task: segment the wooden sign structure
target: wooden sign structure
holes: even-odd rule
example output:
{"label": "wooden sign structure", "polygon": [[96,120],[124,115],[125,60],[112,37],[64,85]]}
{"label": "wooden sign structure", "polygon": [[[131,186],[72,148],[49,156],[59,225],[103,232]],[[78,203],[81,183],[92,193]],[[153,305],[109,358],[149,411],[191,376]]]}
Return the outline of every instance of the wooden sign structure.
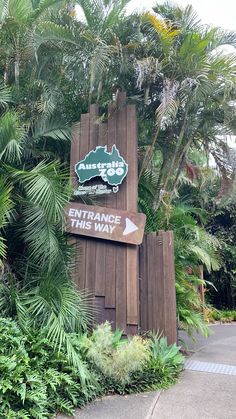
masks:
{"label": "wooden sign structure", "polygon": [[[134,334],[138,332],[139,315],[138,268],[138,245],[105,240],[97,238],[77,235],[72,237],[77,250],[77,255],[74,273],[74,279],[80,289],[87,289],[94,293],[99,314],[97,319],[98,323],[107,320],[112,322],[113,327],[122,329],[125,334]],[[126,105],[126,93],[120,93],[117,102],[110,105],[108,109],[108,122],[100,122],[97,104],[90,106],[90,113],[81,115],[81,123],[73,126],[73,138],[71,150],[71,178],[76,190],[78,186],[78,181],[75,171],[75,165],[86,157],[90,152],[98,147],[105,147],[110,153],[114,144],[128,166],[128,172],[117,193],[113,193],[96,197],[97,202],[99,198],[99,206],[109,209],[108,213],[122,217],[118,211],[137,213],[137,195],[138,187],[137,164],[137,126],[135,105]],[[144,221],[139,222],[131,216],[126,217],[139,228]],[[126,227],[123,222],[118,237],[122,236]],[[140,238],[133,240],[139,242]],[[105,230],[103,233],[109,234]],[[114,213],[110,209],[116,211]]]}
{"label": "wooden sign structure", "polygon": [[77,203],[72,203],[65,209],[66,221],[66,227],[67,231],[73,234],[78,234],[103,239],[132,244],[140,245],[143,239],[146,217],[144,214],[111,209],[104,207],[85,205]]}

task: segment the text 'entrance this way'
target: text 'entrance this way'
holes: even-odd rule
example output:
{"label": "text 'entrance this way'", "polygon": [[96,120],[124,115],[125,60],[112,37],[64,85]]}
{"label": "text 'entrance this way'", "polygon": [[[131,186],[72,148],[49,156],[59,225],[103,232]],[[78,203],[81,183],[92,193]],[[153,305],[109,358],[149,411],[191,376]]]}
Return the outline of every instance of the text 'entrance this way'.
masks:
{"label": "text 'entrance this way'", "polygon": [[125,211],[106,208],[105,207],[93,206],[76,203],[70,203],[66,209],[66,223],[67,231],[73,234],[84,235],[103,239],[110,240],[132,244],[141,244],[143,237],[146,218],[144,214]]}

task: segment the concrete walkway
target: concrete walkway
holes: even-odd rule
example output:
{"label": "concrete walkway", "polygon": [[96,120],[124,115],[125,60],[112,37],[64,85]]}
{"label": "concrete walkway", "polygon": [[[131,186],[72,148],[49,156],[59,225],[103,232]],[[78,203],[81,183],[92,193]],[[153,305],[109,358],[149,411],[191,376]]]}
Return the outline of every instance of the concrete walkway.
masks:
{"label": "concrete walkway", "polygon": [[[197,371],[185,370],[181,375],[178,383],[168,390],[157,392],[146,393],[129,396],[111,396],[105,397],[90,404],[83,409],[76,411],[75,419],[236,419],[236,375],[229,375],[217,373],[210,373]],[[188,340],[189,348],[194,352],[190,359],[203,362],[216,364],[217,371],[217,364],[233,365],[236,366],[236,324],[232,325],[217,325],[211,326],[212,334],[208,340],[199,337],[194,345]],[[58,415],[56,419],[66,419],[67,417],[63,415]]]}

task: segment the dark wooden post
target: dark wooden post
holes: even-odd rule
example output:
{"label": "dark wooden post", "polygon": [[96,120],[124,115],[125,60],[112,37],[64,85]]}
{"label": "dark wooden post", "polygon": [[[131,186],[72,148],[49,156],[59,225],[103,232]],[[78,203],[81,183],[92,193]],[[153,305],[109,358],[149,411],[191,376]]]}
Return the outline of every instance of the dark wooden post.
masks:
{"label": "dark wooden post", "polygon": [[[97,307],[99,308],[98,321],[110,320],[114,326],[123,330],[125,334],[137,333],[139,317],[138,304],[139,295],[138,290],[138,246],[78,236],[75,238],[80,256],[74,276],[79,289],[87,289],[95,295]],[[81,122],[73,127],[73,137],[71,153],[71,178],[74,184],[77,183],[74,167],[76,163],[83,159],[88,152],[99,146],[107,145],[109,152],[114,143],[128,164],[128,173],[120,188],[119,192],[96,198],[96,203],[108,208],[137,212],[137,192],[138,188],[137,171],[137,142],[136,113],[134,105],[126,105],[126,93],[119,93],[117,102],[109,105],[108,122],[100,122],[97,105],[92,105],[88,114],[81,115]]]}
{"label": "dark wooden post", "polygon": [[166,336],[169,344],[177,342],[176,317],[176,303],[175,280],[174,257],[174,253],[173,232],[160,232],[158,236],[154,233],[146,235],[140,249],[140,325],[143,332],[153,330],[151,331],[162,333]]}

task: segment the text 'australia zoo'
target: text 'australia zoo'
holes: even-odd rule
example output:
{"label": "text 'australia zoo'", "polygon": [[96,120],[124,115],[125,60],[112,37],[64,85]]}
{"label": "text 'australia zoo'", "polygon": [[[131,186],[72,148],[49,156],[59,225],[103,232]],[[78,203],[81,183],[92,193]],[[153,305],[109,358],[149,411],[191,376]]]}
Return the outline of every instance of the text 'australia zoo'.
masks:
{"label": "text 'australia zoo'", "polygon": [[128,170],[128,165],[120,154],[118,149],[113,144],[111,153],[107,151],[107,146],[99,146],[94,150],[88,153],[83,160],[82,160],[75,165],[75,171],[81,184],[92,179],[96,177],[101,177],[103,181],[111,185],[120,185],[127,174]]}

